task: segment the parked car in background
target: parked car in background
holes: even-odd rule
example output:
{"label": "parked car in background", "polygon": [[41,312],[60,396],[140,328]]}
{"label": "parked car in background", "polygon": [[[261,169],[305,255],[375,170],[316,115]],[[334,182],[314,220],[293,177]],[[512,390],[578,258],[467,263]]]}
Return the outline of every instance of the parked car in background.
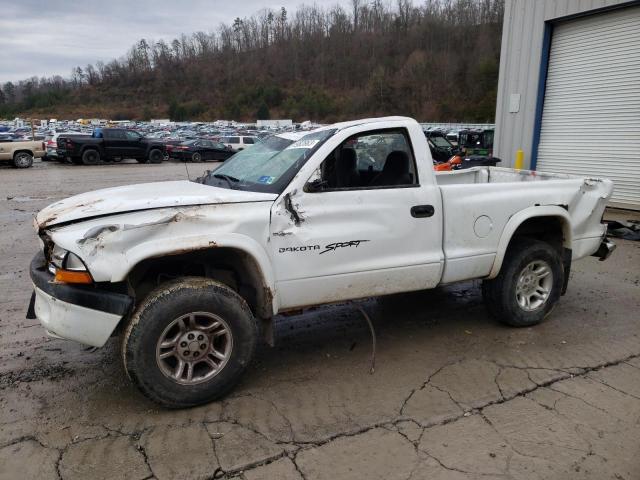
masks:
{"label": "parked car in background", "polygon": [[458,149],[448,140],[443,132],[436,130],[427,130],[425,134],[434,162],[440,163],[443,162],[447,162],[451,157],[457,153]]}
{"label": "parked car in background", "polygon": [[209,160],[216,160],[223,161],[232,156],[235,152],[229,147],[219,142],[203,139],[185,141],[178,145],[172,145],[170,149],[167,144],[167,152],[170,158],[174,158],[185,161],[199,162]]}
{"label": "parked car in background", "polygon": [[56,132],[45,136],[44,141],[46,150],[45,154],[42,158],[43,161],[51,161],[55,160],[59,161],[63,161],[66,159],[58,157],[57,148],[57,140],[60,135],[89,136],[92,135],[88,133],[76,132]]}
{"label": "parked car in background", "polygon": [[0,161],[12,163],[15,168],[28,168],[32,166],[34,158],[42,158],[45,154],[45,145],[43,141],[33,141],[10,141],[0,142]]}
{"label": "parked car in background", "polygon": [[467,156],[477,155],[484,156],[492,156],[493,152],[494,130],[492,129],[464,129],[459,132],[459,141],[458,145],[464,155]]}
{"label": "parked car in background", "polygon": [[134,158],[140,163],[161,163],[164,156],[164,147],[162,143],[154,139],[150,140],[145,139],[140,133],[130,130],[115,128],[97,128],[90,137],[82,135],[60,135],[57,140],[57,155],[62,158],[70,158],[73,163],[78,164],[91,165],[98,164],[102,161],[119,161],[125,158]]}
{"label": "parked car in background", "polygon": [[260,140],[256,137],[252,136],[225,136],[220,138],[220,142],[231,148],[234,151],[240,151],[257,143]]}

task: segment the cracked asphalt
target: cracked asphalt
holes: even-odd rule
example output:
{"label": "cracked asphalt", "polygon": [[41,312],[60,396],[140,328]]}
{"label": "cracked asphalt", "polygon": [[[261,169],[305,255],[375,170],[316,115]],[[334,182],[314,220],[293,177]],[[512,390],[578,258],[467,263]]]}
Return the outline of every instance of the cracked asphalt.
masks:
{"label": "cracked asphalt", "polygon": [[[119,360],[117,339],[112,339],[103,349],[92,351],[74,343],[47,338],[38,323],[24,318],[31,290],[27,267],[38,246],[30,221],[36,211],[61,198],[84,191],[123,184],[186,178],[183,164],[141,165],[133,163],[92,167],[77,167],[37,162],[32,170],[1,168],[0,236],[0,379],[0,479],[202,478],[287,479],[599,479],[632,480],[640,478],[640,243],[617,240],[618,249],[606,263],[590,258],[574,264],[568,292],[545,323],[530,329],[505,328],[489,318],[481,302],[478,281],[440,289],[319,308],[298,316],[276,318],[276,348],[261,347],[252,367],[237,389],[222,401],[187,410],[165,410],[146,400],[127,380]],[[358,308],[368,312],[377,333],[376,370],[369,374],[371,342],[368,326]],[[189,166],[192,178],[214,164],[201,164]],[[635,218],[628,212],[609,212],[606,218]]]}

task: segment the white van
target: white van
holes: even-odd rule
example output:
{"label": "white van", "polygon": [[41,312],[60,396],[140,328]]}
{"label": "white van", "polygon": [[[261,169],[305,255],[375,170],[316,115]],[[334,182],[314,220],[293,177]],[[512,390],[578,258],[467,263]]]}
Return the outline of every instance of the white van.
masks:
{"label": "white van", "polygon": [[226,136],[220,138],[220,142],[229,147],[234,151],[240,151],[253,145],[258,142],[258,138],[253,136]]}

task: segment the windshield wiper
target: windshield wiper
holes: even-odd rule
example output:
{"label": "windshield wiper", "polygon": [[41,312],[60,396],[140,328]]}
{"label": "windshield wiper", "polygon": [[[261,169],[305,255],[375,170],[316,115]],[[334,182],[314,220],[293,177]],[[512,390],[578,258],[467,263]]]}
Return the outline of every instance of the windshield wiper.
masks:
{"label": "windshield wiper", "polygon": [[229,175],[216,173],[217,174],[213,174],[213,177],[222,179],[226,181],[229,186],[230,189],[234,189],[232,182],[237,183],[239,182],[239,179]]}

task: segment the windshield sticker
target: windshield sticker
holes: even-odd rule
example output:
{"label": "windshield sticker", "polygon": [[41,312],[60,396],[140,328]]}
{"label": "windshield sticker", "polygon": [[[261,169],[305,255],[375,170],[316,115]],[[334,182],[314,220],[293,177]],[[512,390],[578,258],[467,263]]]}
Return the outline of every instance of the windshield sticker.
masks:
{"label": "windshield sticker", "polygon": [[319,143],[320,140],[316,139],[302,139],[293,143],[286,148],[286,150],[301,148],[302,149],[310,149],[312,148]]}
{"label": "windshield sticker", "polygon": [[258,178],[258,182],[264,184],[271,184],[274,182],[275,178],[276,177],[270,176],[262,176]]}

